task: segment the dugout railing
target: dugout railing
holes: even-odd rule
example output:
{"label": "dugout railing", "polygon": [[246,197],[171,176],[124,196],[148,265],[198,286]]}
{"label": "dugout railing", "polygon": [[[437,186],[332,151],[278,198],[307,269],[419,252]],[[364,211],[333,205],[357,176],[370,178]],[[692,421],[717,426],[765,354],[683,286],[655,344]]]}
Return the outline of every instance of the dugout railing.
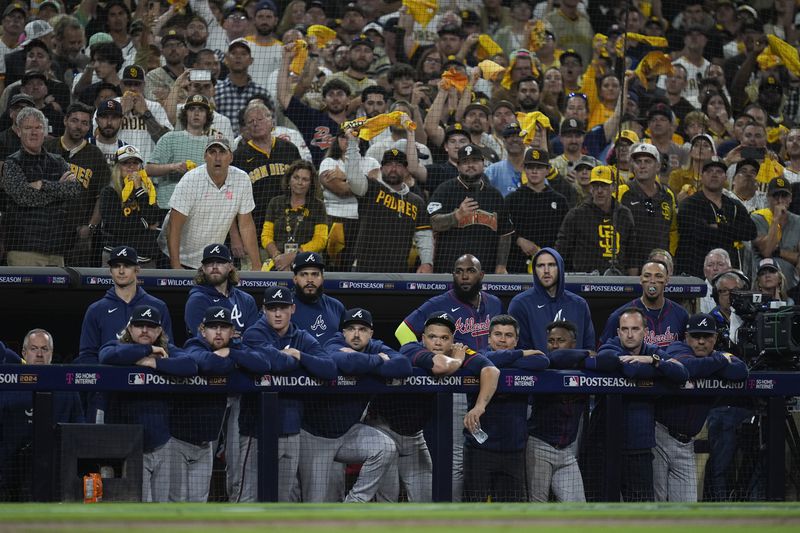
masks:
{"label": "dugout railing", "polygon": [[[453,392],[475,393],[478,389],[477,377],[459,374],[439,379],[417,369],[412,377],[396,379],[339,376],[336,380],[326,381],[311,378],[275,380],[270,375],[258,376],[235,372],[227,376],[169,377],[141,367],[0,365],[0,391],[31,391],[34,395],[33,437],[32,498],[36,501],[57,501],[56,468],[56,426],[54,422],[53,391],[90,392],[133,392],[144,395],[152,393],[199,394],[258,394],[259,476],[258,499],[266,502],[278,500],[278,426],[269,422],[277,419],[281,393],[306,394],[341,394],[364,393],[374,395],[393,394],[435,393],[431,416],[432,420],[426,435],[433,462],[433,501],[448,501],[452,500]],[[527,394],[589,394],[606,397],[605,435],[602,450],[606,473],[598,496],[601,501],[619,501],[622,438],[620,428],[623,395],[632,395],[689,397],[708,396],[763,399],[766,407],[765,415],[766,499],[775,501],[786,499],[786,398],[800,395],[800,374],[793,372],[752,372],[745,382],[728,382],[717,379],[693,379],[680,387],[650,380],[632,380],[622,376],[590,372],[549,370],[537,373],[503,369],[496,393]]]}

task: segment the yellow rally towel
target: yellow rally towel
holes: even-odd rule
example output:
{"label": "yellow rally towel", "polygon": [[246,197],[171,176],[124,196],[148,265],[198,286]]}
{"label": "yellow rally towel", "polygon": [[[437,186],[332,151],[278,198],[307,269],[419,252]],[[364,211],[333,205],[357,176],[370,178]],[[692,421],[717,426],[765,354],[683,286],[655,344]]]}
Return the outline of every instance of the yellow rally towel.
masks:
{"label": "yellow rally towel", "polygon": [[631,32],[627,32],[625,37],[629,40],[636,42],[647,44],[653,47],[660,48],[668,48],[668,42],[666,38],[662,37],[653,36],[649,36],[637,33]]}
{"label": "yellow rally towel", "polygon": [[783,136],[789,132],[789,129],[785,126],[781,124],[775,127],[767,127],[767,139],[768,143],[773,144],[777,143],[781,141]]}
{"label": "yellow rally towel", "polygon": [[[141,178],[141,186],[148,194],[148,205],[154,205],[156,201],[156,189],[150,178],[144,170],[140,170],[139,174]],[[124,179],[124,186],[121,192],[121,196],[122,202],[127,202],[133,193],[135,188],[133,179],[126,177]]]}
{"label": "yellow rally towel", "polygon": [[771,51],[771,48],[765,48],[757,57],[757,62],[760,70],[764,71],[770,69],[775,68],[783,64],[780,58]]}
{"label": "yellow rally towel", "polygon": [[409,14],[413,17],[415,21],[424,27],[431,21],[438,9],[438,2],[435,0],[403,0],[402,5],[406,6]]}
{"label": "yellow rally towel", "polygon": [[483,78],[490,81],[495,81],[499,78],[505,73],[506,69],[500,65],[493,61],[487,59],[482,61],[477,65],[480,70]]}
{"label": "yellow rally towel", "polygon": [[189,2],[188,0],[168,0],[168,4],[174,6],[176,12],[181,14],[185,13],[186,7]]}
{"label": "yellow rally towel", "polygon": [[784,171],[784,167],[775,159],[771,155],[767,155],[761,165],[755,181],[760,184],[761,190],[766,190],[766,185],[775,178],[782,175]]}
{"label": "yellow rally towel", "polygon": [[408,119],[403,122],[402,120],[405,113],[401,111],[394,111],[392,112],[378,115],[372,118],[366,119],[361,126],[359,133],[359,138],[365,140],[370,140],[379,134],[387,128],[391,126],[401,126],[406,129],[416,130],[416,123]]}
{"label": "yellow rally towel", "polygon": [[337,222],[332,224],[330,228],[327,246],[327,256],[333,261],[344,248],[346,244],[345,241],[343,225],[342,223]]}
{"label": "yellow rally towel", "polygon": [[198,166],[194,161],[190,160],[186,160],[186,163],[187,171],[192,170]]}
{"label": "yellow rally towel", "polygon": [[503,49],[487,34],[480,34],[478,40],[478,45],[476,49],[476,55],[479,60],[484,60],[503,53]]}
{"label": "yellow rally towel", "polygon": [[315,37],[317,48],[322,49],[331,41],[336,38],[337,34],[334,30],[323,25],[311,25],[307,30],[307,36],[311,37],[311,36]]}
{"label": "yellow rally towel", "polygon": [[544,43],[546,35],[546,27],[543,20],[536,20],[530,27],[528,49],[533,52],[537,51]]}
{"label": "yellow rally towel", "polygon": [[552,130],[552,126],[548,117],[539,111],[527,113],[517,112],[516,115],[522,131],[519,135],[524,136],[524,143],[528,144],[532,142],[537,130],[537,126],[540,126],[548,130]]}
{"label": "yellow rally towel", "polygon": [[796,76],[800,76],[800,55],[797,49],[781,39],[774,35],[767,35],[769,46],[773,53],[778,56],[789,71],[791,73]]}
{"label": "yellow rally towel", "polygon": [[654,51],[647,54],[640,62],[634,72],[643,86],[647,86],[647,78],[656,75],[668,75],[673,73],[674,69],[669,55],[660,51]]}
{"label": "yellow rally towel", "polygon": [[517,60],[517,55],[522,53],[526,57],[530,57],[531,61],[531,75],[538,78],[540,75],[536,64],[530,54],[527,50],[517,50],[511,53],[509,68],[507,68],[501,81],[501,86],[510,90],[513,82],[512,83],[511,75]]}
{"label": "yellow rally towel", "polygon": [[297,52],[290,65],[290,71],[296,75],[300,75],[302,72],[308,57],[308,43],[304,40],[300,39],[295,42],[295,49]]}
{"label": "yellow rally towel", "polygon": [[[757,210],[753,211],[752,214],[761,215],[765,220],[767,222],[768,226],[772,226],[773,220],[773,214],[771,208],[764,208]],[[779,225],[778,230],[778,239],[780,240],[782,236],[782,229]]]}
{"label": "yellow rally towel", "polygon": [[608,37],[605,35],[600,33],[596,33],[593,39],[593,47],[595,50],[599,48],[601,57],[608,57],[608,53],[606,47],[608,41]]}
{"label": "yellow rally towel", "polygon": [[447,71],[442,74],[442,78],[445,82],[444,87],[445,91],[451,87],[457,88],[456,89],[459,93],[463,92],[466,87],[468,80],[466,74],[457,70],[453,67],[450,67]]}

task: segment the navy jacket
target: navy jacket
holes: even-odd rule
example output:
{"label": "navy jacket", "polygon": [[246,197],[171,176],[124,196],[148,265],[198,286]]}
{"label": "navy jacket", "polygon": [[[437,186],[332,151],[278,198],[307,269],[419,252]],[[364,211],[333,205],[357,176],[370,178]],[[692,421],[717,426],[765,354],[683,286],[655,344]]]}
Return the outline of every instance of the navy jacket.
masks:
{"label": "navy jacket", "polygon": [[[309,375],[317,378],[329,380],[337,377],[336,363],[310,334],[300,329],[292,323],[284,336],[280,337],[269,325],[264,317],[245,331],[242,340],[245,348],[262,356],[264,367],[258,373],[284,373],[302,369]],[[289,395],[282,395],[280,403],[281,407],[281,435],[299,434],[303,409],[302,401]],[[254,399],[249,395],[243,395],[239,419],[240,434],[247,436],[255,436],[255,420],[257,409]],[[279,351],[287,347],[295,348],[302,353],[299,361]],[[250,371],[257,371],[254,367]]]}
{"label": "navy jacket", "polygon": [[[105,418],[106,423],[142,424],[144,431],[143,451],[150,452],[166,443],[170,438],[169,415],[169,403],[178,401],[174,395],[157,394],[113,393],[109,395]],[[140,344],[123,344],[116,340],[104,344],[100,351],[100,363],[121,366],[134,366],[136,362],[152,353],[152,346]],[[197,365],[180,348],[170,345],[168,349],[169,357],[156,359],[156,368],[159,372],[179,376],[192,376],[197,374]]]}
{"label": "navy jacket", "polygon": [[207,285],[196,285],[190,291],[185,306],[184,317],[188,338],[198,336],[198,328],[202,321],[205,311],[211,306],[221,306],[231,310],[231,317],[234,323],[234,328],[238,333],[242,333],[248,328],[257,322],[260,316],[260,310],[254,298],[248,293],[237,288],[229,283],[227,297],[219,292],[215,287]]}
{"label": "navy jacket", "polygon": [[307,331],[322,346],[331,339],[339,332],[341,319],[345,310],[344,305],[338,300],[327,295],[323,295],[316,303],[308,304],[295,297],[296,310],[292,317],[292,321],[297,327]]}
{"label": "navy jacket", "polygon": [[[734,381],[741,381],[747,378],[748,372],[746,364],[732,354],[716,351],[705,357],[696,357],[691,349],[685,342],[675,342],[667,349],[667,353],[676,360],[681,362],[687,370],[690,378],[716,378]],[[703,397],[692,397],[680,398],[679,402],[673,397],[665,397],[658,400],[656,404],[656,420],[668,428],[671,432],[679,434],[685,437],[693,437],[701,430],[710,410],[714,405],[717,398],[710,396]]]}
{"label": "navy jacket", "polygon": [[639,308],[644,314],[647,320],[648,330],[645,337],[645,342],[665,348],[673,342],[683,339],[686,326],[689,316],[688,312],[680,305],[670,299],[665,299],[663,308],[655,311],[648,309],[642,302],[641,298],[637,298],[616,309],[609,317],[600,339],[601,344],[616,336],[619,325],[619,319],[624,310],[631,307]]}
{"label": "navy jacket", "polygon": [[0,341],[0,364],[21,364],[22,360],[20,356],[15,352],[7,347]]}
{"label": "navy jacket", "polygon": [[596,345],[594,328],[588,304],[585,299],[565,289],[565,268],[563,258],[555,249],[546,247],[540,250],[533,258],[534,265],[538,256],[543,253],[549,253],[555,258],[559,271],[558,287],[554,297],[550,296],[534,272],[533,277],[533,287],[515,296],[509,305],[508,312],[518,320],[520,328],[519,348],[536,349],[547,352],[547,333],[544,327],[551,322],[559,320],[569,320],[577,326],[577,348],[594,349]]}

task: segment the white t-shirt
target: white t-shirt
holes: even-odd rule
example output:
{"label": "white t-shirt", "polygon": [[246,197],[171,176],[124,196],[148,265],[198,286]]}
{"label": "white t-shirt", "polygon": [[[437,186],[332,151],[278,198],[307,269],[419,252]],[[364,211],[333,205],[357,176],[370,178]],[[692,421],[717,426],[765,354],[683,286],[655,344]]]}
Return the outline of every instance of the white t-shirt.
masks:
{"label": "white t-shirt", "polygon": [[256,44],[254,35],[246,38],[250,45],[253,61],[248,70],[254,81],[259,84],[271,74],[276,71],[281,67],[283,51],[282,43],[277,41],[272,45],[267,46]]}
{"label": "white t-shirt", "polygon": [[[353,219],[358,219],[358,202],[355,196],[351,196],[346,198],[339,197],[327,189],[323,189],[323,198],[327,214],[334,217]],[[337,160],[330,158],[326,158],[320,163],[319,170],[319,175],[326,171],[338,168],[343,172],[345,171],[345,164],[343,160]],[[381,168],[379,162],[371,157],[361,157],[361,172],[365,175],[369,174],[372,170]]]}
{"label": "white t-shirt", "polygon": [[185,215],[187,219],[182,229],[180,245],[180,260],[183,265],[194,268],[200,267],[204,246],[225,241],[233,221],[238,215],[252,212],[255,206],[250,179],[247,173],[233,166],[229,167],[227,178],[222,187],[218,188],[207,173],[206,165],[201,165],[185,174],[176,187],[170,201],[171,208]]}

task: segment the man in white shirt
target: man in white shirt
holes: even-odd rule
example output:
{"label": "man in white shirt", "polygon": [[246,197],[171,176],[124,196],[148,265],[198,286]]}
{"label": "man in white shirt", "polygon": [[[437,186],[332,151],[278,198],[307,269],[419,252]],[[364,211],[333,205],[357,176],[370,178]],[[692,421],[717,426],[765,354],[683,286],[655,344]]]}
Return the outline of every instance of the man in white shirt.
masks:
{"label": "man in white shirt", "polygon": [[229,140],[221,137],[210,137],[205,152],[205,164],[186,173],[177,185],[171,198],[169,220],[165,229],[167,236],[167,254],[172,268],[198,268],[202,261],[202,251],[207,244],[224,242],[235,218],[244,248],[255,270],[260,270],[261,264],[252,212],[255,207],[250,179],[245,172],[231,165],[233,158]]}
{"label": "man in white shirt", "polygon": [[126,143],[137,147],[145,160],[149,160],[156,143],[161,136],[172,129],[164,108],[159,103],[144,98],[145,78],[145,70],[137,64],[124,68],[122,79],[123,96],[116,99],[121,102],[123,115],[122,125],[119,132],[119,139]]}

